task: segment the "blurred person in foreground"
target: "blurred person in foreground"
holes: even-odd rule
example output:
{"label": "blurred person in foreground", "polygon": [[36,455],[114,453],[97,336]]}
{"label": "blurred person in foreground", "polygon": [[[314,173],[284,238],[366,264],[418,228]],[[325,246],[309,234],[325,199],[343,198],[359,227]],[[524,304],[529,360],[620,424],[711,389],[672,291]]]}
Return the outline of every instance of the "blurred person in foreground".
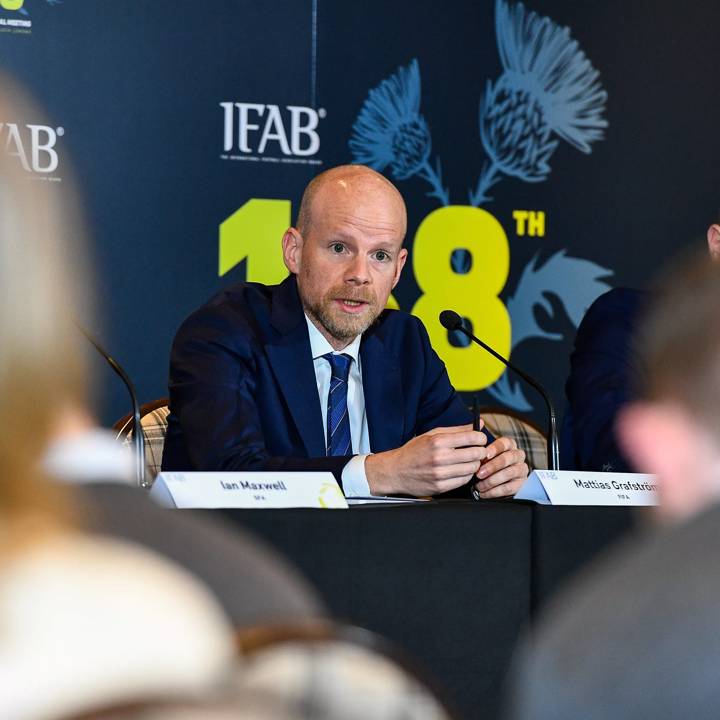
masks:
{"label": "blurred person in foreground", "polygon": [[[85,407],[86,372],[73,319],[80,308],[92,306],[80,241],[82,234],[67,176],[60,184],[34,181],[22,170],[17,158],[6,152],[0,154],[0,425],[0,625],[0,717],[15,720],[41,720],[80,711],[101,701],[119,701],[128,697],[200,692],[222,680],[234,657],[233,635],[217,600],[188,573],[155,554],[129,543],[89,536],[79,530],[79,509],[72,488],[50,480],[42,460],[52,439],[91,425]],[[0,83],[0,117],[39,121],[39,113],[5,78]]]}
{"label": "blurred person in foreground", "polygon": [[720,553],[720,295],[720,267],[704,257],[672,271],[661,284],[636,341],[644,380],[637,399],[622,411],[618,424],[619,443],[636,468],[656,475],[660,501],[659,516],[667,521],[657,532],[624,543],[579,580],[552,606],[523,654],[512,699],[514,719],[587,720],[637,718],[717,718],[720,701],[720,575],[717,558]]}
{"label": "blurred person in foreground", "polygon": [[[134,486],[133,461],[108,432],[97,428],[87,408],[89,384],[86,352],[95,353],[75,323],[80,317],[86,327],[93,327],[95,318],[86,316],[96,307],[83,224],[64,155],[63,183],[41,182],[23,173],[19,159],[6,152],[0,158],[0,375],[3,431],[0,435],[0,467],[5,483],[1,511],[17,501],[20,507],[41,503],[45,522],[54,514],[60,521],[64,507],[73,511],[75,521],[88,530],[133,541],[151,548],[191,570],[211,587],[235,628],[264,623],[294,621],[327,614],[318,595],[294,568],[254,537],[217,519],[162,511]],[[41,112],[0,77],[0,117],[24,118],[38,123]],[[33,476],[63,479],[65,488],[43,482],[42,490],[19,478],[28,473],[28,462],[45,457],[44,464],[32,469]],[[12,528],[0,522],[0,534]]]}

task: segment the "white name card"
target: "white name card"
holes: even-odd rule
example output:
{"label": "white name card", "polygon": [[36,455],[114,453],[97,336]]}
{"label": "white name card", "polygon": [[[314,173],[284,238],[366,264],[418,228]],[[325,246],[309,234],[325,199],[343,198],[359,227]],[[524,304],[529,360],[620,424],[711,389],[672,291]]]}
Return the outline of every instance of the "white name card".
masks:
{"label": "white name card", "polygon": [[610,506],[654,506],[658,504],[654,476],[646,474],[540,470],[534,470],[525,483],[514,497],[518,499],[530,500],[541,504],[560,505]]}
{"label": "white name card", "polygon": [[251,508],[349,508],[346,500],[332,473],[328,472],[162,472],[157,477],[150,492],[150,497],[163,507],[190,509]]}

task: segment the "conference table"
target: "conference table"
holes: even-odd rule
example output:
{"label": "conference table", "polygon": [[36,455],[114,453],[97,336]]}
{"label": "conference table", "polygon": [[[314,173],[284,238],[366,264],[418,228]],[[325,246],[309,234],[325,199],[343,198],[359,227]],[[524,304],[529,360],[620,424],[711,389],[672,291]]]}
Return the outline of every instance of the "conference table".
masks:
{"label": "conference table", "polygon": [[389,639],[435,681],[464,718],[494,718],[500,715],[505,681],[518,640],[547,602],[569,577],[634,526],[635,513],[629,508],[587,507],[548,507],[520,501],[479,502],[450,500],[419,504],[354,506],[349,510],[220,510],[232,521],[257,533],[297,565],[319,590],[332,613],[339,619],[373,630]]}

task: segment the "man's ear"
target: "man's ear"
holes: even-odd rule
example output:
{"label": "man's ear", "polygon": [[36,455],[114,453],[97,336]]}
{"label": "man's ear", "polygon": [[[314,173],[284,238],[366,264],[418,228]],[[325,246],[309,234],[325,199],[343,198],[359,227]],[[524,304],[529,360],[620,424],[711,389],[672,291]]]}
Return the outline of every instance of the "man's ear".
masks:
{"label": "man's ear", "polygon": [[398,260],[395,272],[395,276],[393,281],[392,288],[396,286],[399,280],[401,273],[406,261],[408,254],[407,249],[401,248],[398,254]]}
{"label": "man's ear", "polygon": [[720,262],[720,224],[712,224],[707,231],[707,237],[708,247],[711,259],[715,262]]}
{"label": "man's ear", "polygon": [[285,232],[282,239],[283,259],[285,265],[290,272],[294,274],[298,274],[300,268],[303,240],[302,236],[296,228],[290,227]]}

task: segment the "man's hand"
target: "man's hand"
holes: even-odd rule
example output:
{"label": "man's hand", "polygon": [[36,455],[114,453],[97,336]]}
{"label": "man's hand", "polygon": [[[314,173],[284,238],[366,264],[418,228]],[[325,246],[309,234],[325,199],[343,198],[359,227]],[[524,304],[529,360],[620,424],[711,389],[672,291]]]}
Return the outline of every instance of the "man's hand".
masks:
{"label": "man's hand", "polygon": [[509,438],[503,437],[497,439],[486,448],[486,457],[476,475],[478,480],[474,485],[483,499],[490,499],[515,495],[528,476],[529,469],[525,461],[525,453],[516,447],[515,441]]}
{"label": "man's hand", "polygon": [[486,459],[489,448],[485,448],[487,437],[484,433],[472,430],[472,425],[444,428],[437,428],[416,437],[397,449],[367,456],[365,463],[366,474],[372,495],[406,494],[414,496],[434,495],[449,491],[468,483],[481,468],[481,462]]}

